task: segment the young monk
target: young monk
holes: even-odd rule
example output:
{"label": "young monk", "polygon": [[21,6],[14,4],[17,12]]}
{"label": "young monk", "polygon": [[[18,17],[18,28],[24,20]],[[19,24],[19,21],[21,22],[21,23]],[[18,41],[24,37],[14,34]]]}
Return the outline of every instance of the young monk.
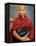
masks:
{"label": "young monk", "polygon": [[[34,38],[33,35],[32,22],[31,20],[26,17],[26,15],[25,6],[23,5],[19,5],[17,6],[18,18],[17,16],[13,23],[12,33],[13,39],[14,42],[23,41],[30,41]],[[17,29],[21,28],[22,27],[27,27],[28,29],[29,35],[28,32],[25,36],[21,37],[16,31],[19,31]]]}

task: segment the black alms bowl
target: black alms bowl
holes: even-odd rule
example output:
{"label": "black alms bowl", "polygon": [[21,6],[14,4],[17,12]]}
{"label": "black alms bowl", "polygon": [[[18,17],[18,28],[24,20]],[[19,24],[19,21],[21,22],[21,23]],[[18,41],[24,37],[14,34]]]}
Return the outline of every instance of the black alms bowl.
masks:
{"label": "black alms bowl", "polygon": [[16,31],[19,35],[23,37],[24,36],[28,33],[27,28],[23,28],[25,29],[22,28],[20,29],[19,29]]}

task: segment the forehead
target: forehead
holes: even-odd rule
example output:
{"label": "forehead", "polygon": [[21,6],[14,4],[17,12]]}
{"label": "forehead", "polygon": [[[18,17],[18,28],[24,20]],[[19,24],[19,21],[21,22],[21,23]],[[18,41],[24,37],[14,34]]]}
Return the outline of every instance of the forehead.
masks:
{"label": "forehead", "polygon": [[21,9],[19,8],[24,9],[25,9],[25,6],[23,5],[17,5],[17,9]]}

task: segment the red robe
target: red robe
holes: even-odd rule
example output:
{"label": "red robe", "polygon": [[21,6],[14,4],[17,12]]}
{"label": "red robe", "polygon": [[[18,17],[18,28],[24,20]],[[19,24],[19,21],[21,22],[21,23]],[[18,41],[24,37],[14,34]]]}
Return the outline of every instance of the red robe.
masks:
{"label": "red robe", "polygon": [[16,31],[18,29],[22,27],[28,27],[28,32],[29,30],[30,34],[28,37],[31,39],[34,39],[34,31],[32,27],[32,21],[25,16],[24,17],[24,18],[20,16],[19,16],[14,20],[13,25],[13,29],[12,27],[13,30],[11,31]]}

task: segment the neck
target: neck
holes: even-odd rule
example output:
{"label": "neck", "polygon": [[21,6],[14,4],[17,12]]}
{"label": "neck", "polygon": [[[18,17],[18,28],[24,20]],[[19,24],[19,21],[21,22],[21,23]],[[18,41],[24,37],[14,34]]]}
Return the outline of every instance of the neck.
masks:
{"label": "neck", "polygon": [[23,18],[25,17],[23,16],[22,16]]}
{"label": "neck", "polygon": [[22,15],[18,15],[23,18],[26,16],[24,15],[20,16]]}

